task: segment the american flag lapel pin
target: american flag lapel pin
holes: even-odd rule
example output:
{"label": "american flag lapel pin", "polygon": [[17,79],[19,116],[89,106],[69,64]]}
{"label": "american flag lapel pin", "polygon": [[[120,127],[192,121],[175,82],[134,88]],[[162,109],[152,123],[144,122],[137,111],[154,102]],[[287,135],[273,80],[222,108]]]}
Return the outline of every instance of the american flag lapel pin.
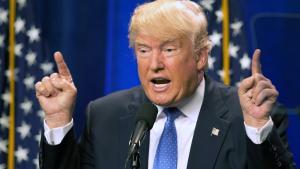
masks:
{"label": "american flag lapel pin", "polygon": [[214,127],[212,129],[211,136],[214,136],[212,135],[217,136],[219,135],[219,132],[220,130]]}

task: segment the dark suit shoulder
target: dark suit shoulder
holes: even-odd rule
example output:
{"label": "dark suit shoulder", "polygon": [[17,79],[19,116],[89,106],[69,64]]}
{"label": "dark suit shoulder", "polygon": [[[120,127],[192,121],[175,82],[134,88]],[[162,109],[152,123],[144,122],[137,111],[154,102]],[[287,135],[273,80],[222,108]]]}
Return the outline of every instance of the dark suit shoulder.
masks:
{"label": "dark suit shoulder", "polygon": [[219,82],[215,82],[215,86],[224,98],[229,99],[236,99],[238,98],[237,91],[237,87],[229,86],[227,86]]}
{"label": "dark suit shoulder", "polygon": [[145,95],[142,87],[140,86],[136,86],[136,87],[111,93],[111,94],[105,96],[92,101],[93,104],[98,105],[111,105],[112,103],[116,103],[113,105],[123,102],[121,103],[125,104],[137,99],[138,100],[142,101],[145,99]]}
{"label": "dark suit shoulder", "polygon": [[241,119],[242,115],[242,111],[241,108],[238,94],[237,89],[238,91],[237,87],[227,86],[219,82],[214,81],[210,81],[208,85],[212,86],[210,90],[210,91],[214,93],[212,96],[218,97],[220,97],[215,100],[218,102],[228,110],[223,116],[226,119],[231,121],[231,120],[236,118]]}
{"label": "dark suit shoulder", "polygon": [[131,115],[133,115],[131,113],[141,104],[147,101],[147,99],[142,88],[143,87],[138,86],[130,89],[118,91],[110,94],[106,96],[102,97],[90,102],[87,108],[87,116],[90,120],[95,119],[99,119],[99,115],[103,119],[119,119],[115,117],[119,117]]}

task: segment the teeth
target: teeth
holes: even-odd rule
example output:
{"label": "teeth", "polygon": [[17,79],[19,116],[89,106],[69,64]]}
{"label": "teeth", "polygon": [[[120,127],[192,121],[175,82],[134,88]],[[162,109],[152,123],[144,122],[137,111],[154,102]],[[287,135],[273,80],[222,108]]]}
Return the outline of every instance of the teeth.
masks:
{"label": "teeth", "polygon": [[166,87],[168,84],[154,84],[155,87],[160,88]]}

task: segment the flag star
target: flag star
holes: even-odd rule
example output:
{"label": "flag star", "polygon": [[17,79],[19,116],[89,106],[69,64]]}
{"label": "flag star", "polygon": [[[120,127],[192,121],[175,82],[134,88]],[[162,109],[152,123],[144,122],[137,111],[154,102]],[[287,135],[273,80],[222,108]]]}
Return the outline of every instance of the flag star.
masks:
{"label": "flag star", "polygon": [[6,140],[0,140],[0,152],[2,152],[7,153],[7,149],[8,141]]}
{"label": "flag star", "polygon": [[45,115],[43,114],[45,114],[43,110],[39,110],[37,113],[37,114],[41,119],[42,122],[43,120]]}
{"label": "flag star", "polygon": [[28,161],[28,158],[29,150],[21,147],[20,145],[16,151],[15,150],[15,155],[18,163],[21,163],[23,161]]}
{"label": "flag star", "polygon": [[14,51],[15,49],[15,55],[20,57],[24,54],[22,53],[23,45],[23,44],[19,43],[21,44],[16,44],[15,47]]}
{"label": "flag star", "polygon": [[45,62],[41,64],[40,67],[43,71],[44,75],[49,74],[53,72],[53,69],[54,65],[50,62]]}
{"label": "flag star", "polygon": [[220,23],[223,19],[223,14],[221,9],[217,11],[216,10],[215,14],[217,17],[217,22]]}
{"label": "flag star", "polygon": [[243,26],[243,22],[241,21],[236,21],[230,25],[230,27],[233,31],[233,35],[235,36],[239,34],[240,34],[242,26]]}
{"label": "flag star", "polygon": [[32,102],[32,101],[25,99],[25,101],[20,104],[20,108],[23,109],[24,113],[27,114],[32,110],[33,103]]}
{"label": "flag star", "polygon": [[30,66],[31,66],[36,63],[36,59],[37,55],[35,52],[30,51],[26,54],[25,58],[27,62],[27,65]]}
{"label": "flag star", "polygon": [[19,16],[15,22],[15,32],[18,33],[25,30],[25,22],[26,21],[22,20]]}
{"label": "flag star", "polygon": [[27,35],[29,38],[29,40],[31,43],[35,41],[39,41],[40,40],[39,33],[40,35],[40,30],[37,28],[32,26],[30,30],[27,31]]}
{"label": "flag star", "polygon": [[0,34],[0,47],[4,47],[4,44],[5,36]]}
{"label": "flag star", "polygon": [[219,78],[223,80],[224,78],[224,71],[223,70],[219,70],[218,72],[217,70],[217,74],[221,77]]}
{"label": "flag star", "polygon": [[215,46],[220,46],[221,42],[222,34],[217,32],[218,31],[213,31],[212,35],[209,36],[209,38],[212,42],[212,45]]}
{"label": "flag star", "polygon": [[[17,75],[19,73],[19,69],[17,68],[15,68],[14,71],[14,77],[16,81],[18,80]],[[5,71],[5,76],[9,79],[10,78],[12,73],[11,72],[9,69]]]}
{"label": "flag star", "polygon": [[39,156],[37,154],[37,157],[33,159],[33,163],[36,167],[36,169],[37,169],[41,168],[39,166]]}
{"label": "flag star", "polygon": [[7,23],[8,19],[8,11],[2,8],[0,8],[0,25],[3,23]]}
{"label": "flag star", "polygon": [[34,84],[35,78],[34,76],[27,76],[23,81],[23,82],[26,87],[26,89],[33,89],[34,88]]}
{"label": "flag star", "polygon": [[5,164],[0,164],[0,169],[6,169],[7,168]]}
{"label": "flag star", "polygon": [[215,2],[215,0],[203,0],[199,2],[202,7],[211,12],[213,8],[212,7],[212,6]]}
{"label": "flag star", "polygon": [[247,53],[244,53],[243,57],[241,58],[239,62],[240,62],[241,66],[241,67],[243,70],[248,69],[250,70],[251,61],[250,58],[249,58]]}
{"label": "flag star", "polygon": [[[224,70],[219,70],[217,73],[224,82],[225,74]],[[229,75],[233,74],[232,73],[231,69],[229,72]]]}
{"label": "flag star", "polygon": [[17,132],[19,132],[21,139],[25,139],[25,138],[30,136],[31,125],[30,127],[30,125],[23,121],[21,125],[22,126],[17,127]]}
{"label": "flag star", "polygon": [[22,9],[26,4],[26,0],[17,0],[17,4],[18,3],[20,9]]}
{"label": "flag star", "polygon": [[36,136],[35,134],[35,140],[39,143],[40,143],[41,137],[41,132],[40,130]]}
{"label": "flag star", "polygon": [[236,46],[232,43],[230,43],[229,46],[229,53],[231,57],[236,58],[237,58],[238,54],[237,53],[239,50],[240,49],[239,46]]}
{"label": "flag star", "polygon": [[0,125],[3,130],[4,126],[5,128],[9,128],[9,118],[5,113],[4,115],[4,111],[2,114],[3,114],[1,118],[0,119]]}
{"label": "flag star", "polygon": [[10,102],[10,94],[9,90],[6,90],[2,95],[1,97],[4,102],[4,105],[8,105]]}
{"label": "flag star", "polygon": [[208,68],[210,69],[214,69],[214,63],[216,60],[216,58],[211,56],[209,56],[208,59]]}

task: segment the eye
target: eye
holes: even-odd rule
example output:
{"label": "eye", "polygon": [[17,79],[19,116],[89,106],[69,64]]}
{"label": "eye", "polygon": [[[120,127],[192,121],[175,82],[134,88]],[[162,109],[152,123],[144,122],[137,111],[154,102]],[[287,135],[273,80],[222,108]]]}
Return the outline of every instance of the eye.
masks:
{"label": "eye", "polygon": [[168,48],[167,47],[166,52],[172,52],[177,49],[169,48]]}
{"label": "eye", "polygon": [[163,48],[163,52],[165,56],[172,56],[176,54],[178,50],[177,48],[173,46],[171,46]]}
{"label": "eye", "polygon": [[145,49],[140,49],[139,52],[142,53],[146,53],[148,51]]}
{"label": "eye", "polygon": [[151,54],[151,49],[146,47],[138,47],[136,51],[136,55],[139,57],[149,57]]}

